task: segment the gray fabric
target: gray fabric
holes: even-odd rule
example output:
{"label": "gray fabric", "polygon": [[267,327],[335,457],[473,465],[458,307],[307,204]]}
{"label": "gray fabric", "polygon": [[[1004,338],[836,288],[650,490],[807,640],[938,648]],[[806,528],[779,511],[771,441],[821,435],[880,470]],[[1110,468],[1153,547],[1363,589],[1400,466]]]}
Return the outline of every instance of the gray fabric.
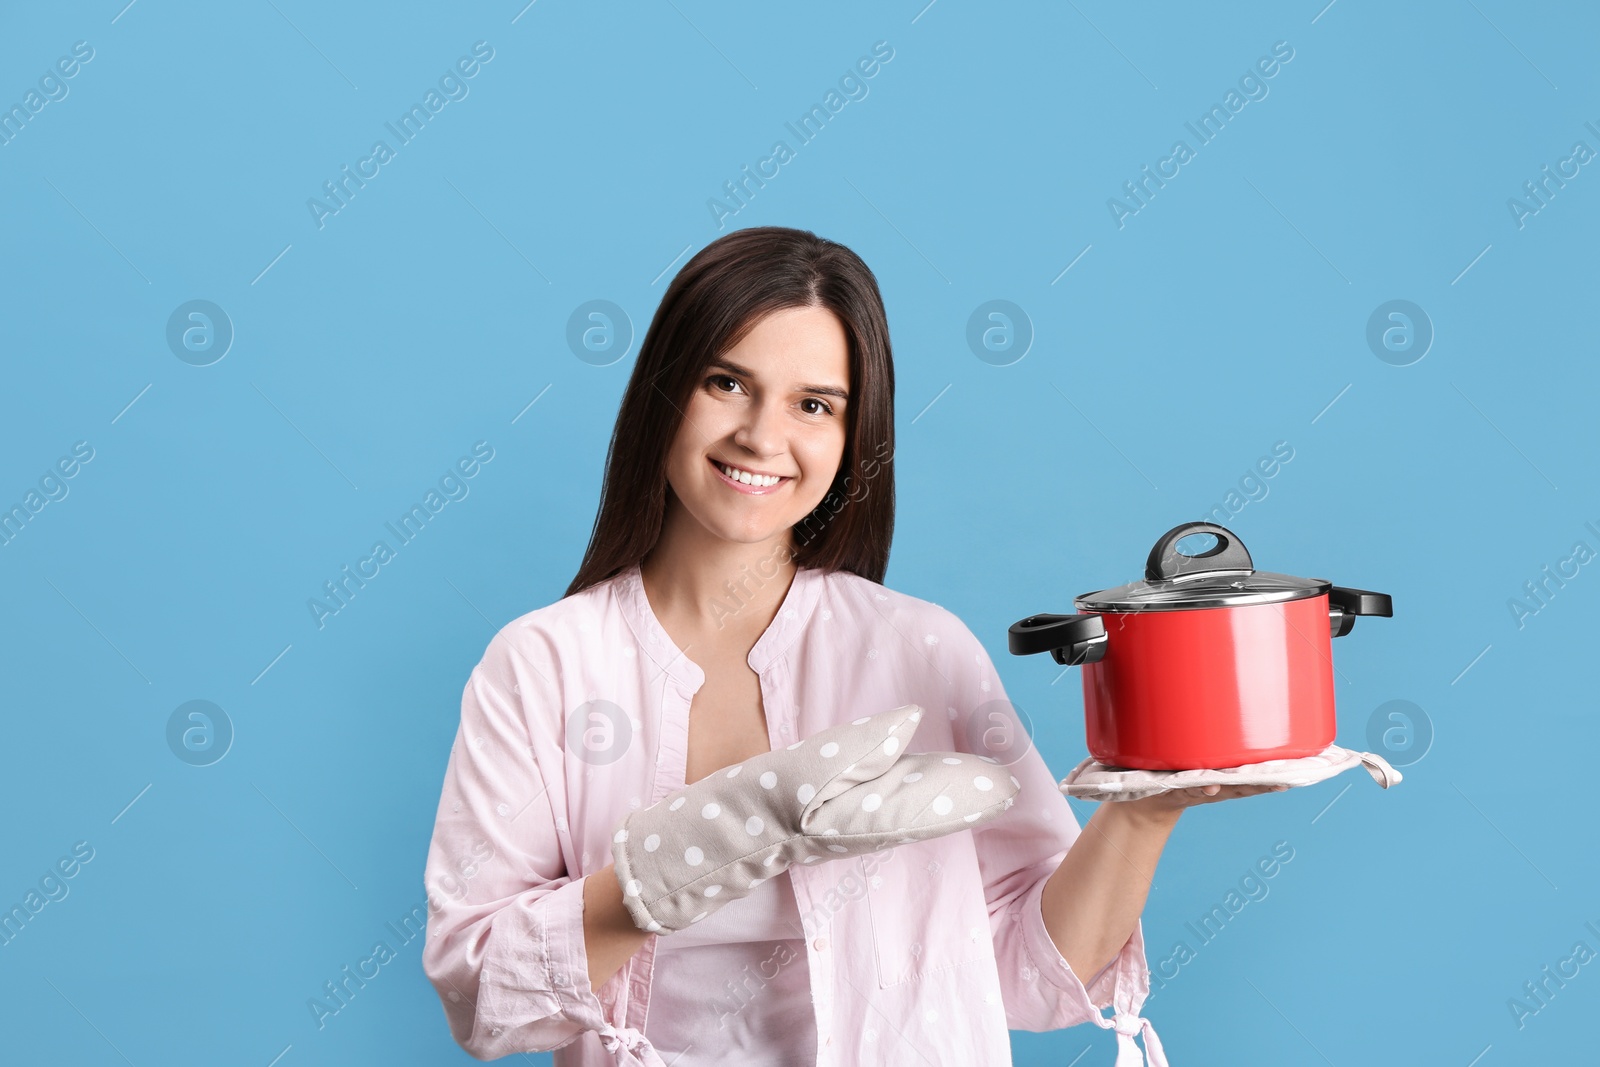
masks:
{"label": "gray fabric", "polygon": [[1345,749],[1336,745],[1330,745],[1319,754],[1296,759],[1278,759],[1221,769],[1170,771],[1134,769],[1106,766],[1088,757],[1057,784],[1060,791],[1070,797],[1099,801],[1133,800],[1172,790],[1210,785],[1285,785],[1293,787],[1314,784],[1360,765],[1385,789],[1403,780],[1402,775],[1379,755]]}
{"label": "gray fabric", "polygon": [[905,753],[924,711],[910,704],[821,731],[796,743],[715,772],[630,815],[614,835],[612,850],[625,905],[637,928],[662,934],[680,930],[795,864],[821,862],[968,830],[999,817],[1013,802],[1021,784],[993,758],[955,752]]}

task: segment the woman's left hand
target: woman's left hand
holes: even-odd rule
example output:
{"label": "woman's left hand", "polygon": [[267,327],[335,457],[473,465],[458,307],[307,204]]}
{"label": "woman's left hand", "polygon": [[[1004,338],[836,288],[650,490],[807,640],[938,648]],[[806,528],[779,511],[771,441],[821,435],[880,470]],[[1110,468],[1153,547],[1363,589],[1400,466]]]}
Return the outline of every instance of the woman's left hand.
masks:
{"label": "woman's left hand", "polygon": [[1264,793],[1284,791],[1290,787],[1283,785],[1247,785],[1227,786],[1213,784],[1170,790],[1135,800],[1114,802],[1114,806],[1152,818],[1174,819],[1189,807]]}

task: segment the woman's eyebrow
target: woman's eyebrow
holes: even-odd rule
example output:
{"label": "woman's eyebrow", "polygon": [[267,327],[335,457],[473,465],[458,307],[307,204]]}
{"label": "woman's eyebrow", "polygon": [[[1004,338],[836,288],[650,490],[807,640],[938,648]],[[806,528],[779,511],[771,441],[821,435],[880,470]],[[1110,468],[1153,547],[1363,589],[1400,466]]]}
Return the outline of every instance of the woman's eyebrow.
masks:
{"label": "woman's eyebrow", "polygon": [[[802,385],[795,391],[833,396],[845,401],[849,401],[849,394],[847,390],[836,386]],[[711,363],[709,367],[719,367],[737,374],[746,378],[753,378],[757,376],[750,370],[724,359],[719,358]]]}

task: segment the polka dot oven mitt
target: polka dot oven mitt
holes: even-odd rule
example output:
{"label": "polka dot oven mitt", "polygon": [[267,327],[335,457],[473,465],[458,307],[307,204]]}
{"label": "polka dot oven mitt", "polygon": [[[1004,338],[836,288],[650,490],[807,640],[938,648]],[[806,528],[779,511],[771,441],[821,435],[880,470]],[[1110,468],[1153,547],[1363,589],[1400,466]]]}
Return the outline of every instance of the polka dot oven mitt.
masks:
{"label": "polka dot oven mitt", "polygon": [[924,711],[911,704],[823,730],[794,744],[717,771],[628,816],[614,835],[612,850],[626,908],[638,929],[665,934],[683,929],[793,865],[865,854],[896,844],[916,842],[979,826],[1000,816],[1012,804],[1021,784],[991,757],[952,752],[904,754]]}

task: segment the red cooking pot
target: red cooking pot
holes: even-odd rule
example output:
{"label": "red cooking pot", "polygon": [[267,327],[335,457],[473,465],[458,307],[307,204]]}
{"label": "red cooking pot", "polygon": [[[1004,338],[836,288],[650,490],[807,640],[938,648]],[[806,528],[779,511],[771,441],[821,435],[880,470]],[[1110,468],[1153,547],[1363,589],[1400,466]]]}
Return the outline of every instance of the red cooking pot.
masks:
{"label": "red cooking pot", "polygon": [[[1018,656],[1048,651],[1058,664],[1082,665],[1088,752],[1107,766],[1163,770],[1208,769],[1318,754],[1335,741],[1336,728],[1331,639],[1349,633],[1358,615],[1393,616],[1389,595],[1334,585],[1329,581],[1255,570],[1249,553],[1235,534],[1213,523],[1193,522],[1174,527],[1158,540],[1148,556],[1144,580],[1075,597],[1076,615],[1035,614],[1009,627],[1009,650]],[[1193,555],[1178,551],[1178,541],[1196,534],[1212,534],[1215,544]]]}

